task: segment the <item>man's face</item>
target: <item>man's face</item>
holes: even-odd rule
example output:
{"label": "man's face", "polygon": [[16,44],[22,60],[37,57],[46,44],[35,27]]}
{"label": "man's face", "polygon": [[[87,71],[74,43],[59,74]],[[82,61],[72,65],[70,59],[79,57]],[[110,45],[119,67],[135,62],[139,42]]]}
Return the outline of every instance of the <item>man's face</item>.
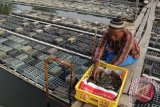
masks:
{"label": "man's face", "polygon": [[111,39],[116,41],[120,39],[122,37],[123,33],[123,28],[119,29],[111,28],[109,28],[109,34],[111,38]]}

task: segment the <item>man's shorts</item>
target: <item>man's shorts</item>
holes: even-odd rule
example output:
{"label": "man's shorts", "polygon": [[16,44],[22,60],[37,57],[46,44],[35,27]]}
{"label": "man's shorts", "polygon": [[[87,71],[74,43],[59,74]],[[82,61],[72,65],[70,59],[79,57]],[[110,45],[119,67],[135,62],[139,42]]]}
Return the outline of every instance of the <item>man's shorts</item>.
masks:
{"label": "man's shorts", "polygon": [[[118,66],[124,66],[133,64],[139,59],[134,58],[130,55],[126,56],[128,57]],[[104,60],[108,63],[110,63],[114,57],[115,55],[116,54],[112,51],[109,51],[109,53],[106,49],[104,55],[105,55]]]}

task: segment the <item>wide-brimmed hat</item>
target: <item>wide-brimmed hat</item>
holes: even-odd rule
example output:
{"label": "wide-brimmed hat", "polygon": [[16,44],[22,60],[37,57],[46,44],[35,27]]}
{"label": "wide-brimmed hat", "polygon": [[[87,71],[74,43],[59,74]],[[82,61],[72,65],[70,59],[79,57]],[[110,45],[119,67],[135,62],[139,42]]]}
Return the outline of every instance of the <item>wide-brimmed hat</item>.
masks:
{"label": "wide-brimmed hat", "polygon": [[123,22],[121,18],[115,18],[111,20],[109,26],[113,28],[118,28],[116,29],[124,28],[124,20]]}

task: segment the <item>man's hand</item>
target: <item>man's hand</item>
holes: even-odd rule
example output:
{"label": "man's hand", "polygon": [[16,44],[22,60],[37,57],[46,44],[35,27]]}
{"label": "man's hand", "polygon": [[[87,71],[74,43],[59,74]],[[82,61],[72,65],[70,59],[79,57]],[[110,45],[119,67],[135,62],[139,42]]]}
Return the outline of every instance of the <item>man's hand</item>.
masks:
{"label": "man's hand", "polygon": [[97,52],[95,52],[95,54],[93,58],[92,57],[93,66],[92,75],[95,80],[96,72],[97,64],[99,60],[98,60],[97,56]]}
{"label": "man's hand", "polygon": [[114,64],[117,60],[117,56],[116,54],[110,63],[114,65]]}
{"label": "man's hand", "polygon": [[96,76],[98,71],[99,63],[101,57],[103,52],[104,52],[104,48],[106,44],[107,40],[107,37],[108,31],[105,31],[103,34],[102,39],[100,45],[96,48],[93,59],[92,58],[93,62],[93,66],[92,75],[94,78],[94,80]]}
{"label": "man's hand", "polygon": [[95,60],[93,67],[92,74],[94,81],[98,73],[99,61],[100,60]]}
{"label": "man's hand", "polygon": [[95,63],[100,60],[96,57],[98,56],[94,56],[92,60],[94,64]]}

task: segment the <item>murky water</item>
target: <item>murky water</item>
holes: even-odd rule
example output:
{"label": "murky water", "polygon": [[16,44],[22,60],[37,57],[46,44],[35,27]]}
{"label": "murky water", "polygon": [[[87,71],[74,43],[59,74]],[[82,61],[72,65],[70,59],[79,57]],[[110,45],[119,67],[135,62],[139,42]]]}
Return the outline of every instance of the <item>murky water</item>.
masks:
{"label": "murky water", "polygon": [[98,17],[90,15],[81,14],[74,12],[69,12],[58,10],[56,11],[59,15],[72,18],[88,21],[91,22],[97,22],[107,24],[109,24],[110,20],[110,19],[103,17]]}
{"label": "murky water", "polygon": [[50,9],[52,8],[48,9],[50,8],[40,7],[35,7],[22,5],[16,4],[13,5],[15,11],[16,10],[20,11],[18,10],[23,11],[30,10],[34,9],[43,11],[47,12],[56,13],[57,15],[66,17],[71,18],[83,20],[91,22],[97,22],[107,24],[109,24],[110,20],[109,18],[105,17],[100,17],[91,15],[83,14],[75,12],[71,12],[60,10]]}
{"label": "murky water", "polygon": [[16,11],[14,10],[19,11],[29,11],[33,9],[35,9],[48,12],[55,13],[59,15],[60,16],[68,17],[71,18],[83,20],[91,22],[97,22],[107,24],[109,24],[110,21],[111,20],[105,17],[100,17],[91,15],[76,13],[78,12],[71,12],[59,10],[52,9],[40,7],[36,7],[25,5],[15,4],[9,5],[5,5],[1,4],[0,7],[0,13],[5,14],[9,14],[12,10]]}
{"label": "murky water", "polygon": [[19,5],[15,5],[17,4],[13,5],[14,9],[22,11],[29,11],[33,9],[33,7],[31,6]]}
{"label": "murky water", "polygon": [[[3,69],[0,68],[0,107],[47,107],[46,105],[45,94],[44,92],[37,88],[24,81],[13,75]],[[50,101],[50,107],[64,107],[64,106],[55,101],[51,100],[53,101]]]}
{"label": "murky water", "polygon": [[[46,103],[45,94],[44,92],[28,83],[24,81],[13,75],[5,70],[1,68],[0,69],[0,107],[48,107]],[[26,6],[12,5],[13,6],[6,4],[0,4],[0,14],[2,14],[9,15],[13,8],[20,9],[21,11],[30,10],[33,8],[31,7]],[[64,102],[62,106],[60,103],[59,103],[53,100],[51,100],[49,101],[50,105],[49,107],[64,107]]]}

